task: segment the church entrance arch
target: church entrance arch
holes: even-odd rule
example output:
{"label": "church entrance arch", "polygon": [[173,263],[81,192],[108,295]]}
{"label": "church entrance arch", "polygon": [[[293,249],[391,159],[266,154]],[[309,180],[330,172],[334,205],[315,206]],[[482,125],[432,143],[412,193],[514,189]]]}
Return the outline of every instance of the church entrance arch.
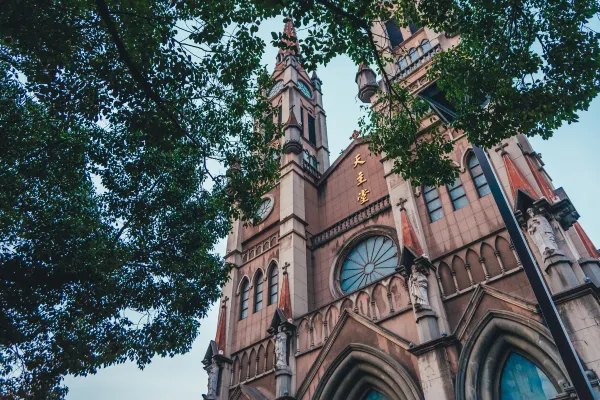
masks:
{"label": "church entrance arch", "polygon": [[321,379],[311,400],[423,400],[421,390],[405,368],[393,358],[379,350],[360,344],[351,344],[339,354]]}
{"label": "church entrance arch", "polygon": [[481,321],[463,347],[459,361],[456,383],[456,400],[500,400],[526,398],[534,400],[552,398],[562,392],[564,386],[568,381],[566,372],[557,349],[547,329],[540,323],[515,313],[504,311],[489,311]]}

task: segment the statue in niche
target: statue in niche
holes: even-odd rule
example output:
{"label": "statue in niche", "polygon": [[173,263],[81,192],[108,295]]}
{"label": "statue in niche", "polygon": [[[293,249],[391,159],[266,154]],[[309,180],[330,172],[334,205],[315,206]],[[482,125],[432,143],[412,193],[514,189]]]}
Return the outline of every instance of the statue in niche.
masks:
{"label": "statue in niche", "polygon": [[207,392],[206,399],[217,399],[217,393],[216,395],[217,390],[219,374],[219,366],[213,358],[212,364],[205,368],[208,374],[208,387]]}
{"label": "statue in niche", "polygon": [[414,306],[418,310],[424,308],[429,308],[428,294],[427,292],[428,284],[427,271],[424,266],[420,266],[414,265],[412,268],[412,273],[409,279],[409,290],[412,297]]}
{"label": "statue in niche", "polygon": [[528,208],[527,211],[529,218],[527,222],[527,230],[532,240],[537,247],[540,253],[544,258],[555,253],[558,249],[555,236],[550,222],[542,215],[532,208]]}
{"label": "statue in niche", "polygon": [[275,352],[276,360],[275,365],[278,370],[287,368],[287,333],[280,327],[278,332],[275,336]]}

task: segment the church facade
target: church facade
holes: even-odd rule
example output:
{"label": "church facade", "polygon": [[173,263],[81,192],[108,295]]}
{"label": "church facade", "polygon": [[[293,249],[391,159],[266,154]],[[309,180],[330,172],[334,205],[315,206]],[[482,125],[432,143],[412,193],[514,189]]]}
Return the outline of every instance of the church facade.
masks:
{"label": "church facade", "polygon": [[[385,400],[415,399],[568,399],[575,393],[540,311],[478,163],[465,136],[450,129],[443,133],[456,144],[451,158],[460,168],[460,177],[451,185],[440,187],[415,187],[391,171],[392,161],[369,153],[366,139],[355,138],[331,166],[329,162],[326,116],[323,106],[320,78],[303,70],[293,50],[280,51],[273,75],[276,83],[268,95],[279,110],[277,117],[285,128],[279,185],[263,197],[259,221],[247,227],[237,220],[228,238],[226,260],[236,265],[223,291],[216,339],[210,342],[203,362],[210,379],[205,399]],[[541,159],[524,136],[515,136],[487,153],[517,216],[579,356],[596,391],[600,369],[600,313],[598,293],[600,282],[600,255],[577,221],[579,215],[563,189],[554,187]],[[427,90],[435,94],[435,84],[424,79],[424,70],[432,55],[456,43],[456,38],[421,27],[400,28],[392,21],[373,28],[388,41],[385,45],[399,61],[386,67],[399,79],[405,80],[414,92]],[[370,67],[361,64],[356,79],[360,100],[369,103],[378,84]],[[290,21],[284,28],[289,37],[296,35]]]}

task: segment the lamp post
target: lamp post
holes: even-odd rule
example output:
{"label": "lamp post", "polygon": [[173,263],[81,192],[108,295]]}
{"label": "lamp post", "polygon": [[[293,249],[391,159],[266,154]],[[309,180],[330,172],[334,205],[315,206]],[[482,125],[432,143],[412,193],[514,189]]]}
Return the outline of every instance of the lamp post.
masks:
{"label": "lamp post", "polygon": [[[498,179],[486,153],[481,147],[473,143],[473,150],[489,186],[492,194],[527,277],[532,288],[542,314],[550,331],[574,388],[580,400],[596,400],[593,390],[559,315],[547,286],[537,266],[534,258],[507,199],[501,187]],[[446,116],[443,120],[456,119],[456,113],[427,96],[420,95],[436,109],[441,109]]]}

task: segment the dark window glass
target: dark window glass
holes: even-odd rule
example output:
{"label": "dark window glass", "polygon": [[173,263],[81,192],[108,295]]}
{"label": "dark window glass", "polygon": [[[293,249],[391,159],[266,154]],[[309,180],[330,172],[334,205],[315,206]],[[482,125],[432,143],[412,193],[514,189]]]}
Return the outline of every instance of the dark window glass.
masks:
{"label": "dark window glass", "polygon": [[441,202],[438,193],[437,188],[433,187],[425,186],[423,190],[425,200],[429,216],[430,216],[431,222],[433,222],[439,219],[444,215]]}
{"label": "dark window glass", "polygon": [[391,47],[393,48],[397,46],[401,43],[403,42],[403,37],[401,32],[399,28],[398,27],[397,23],[393,18],[385,23],[386,28],[390,42]]}
{"label": "dark window glass", "polygon": [[453,204],[455,210],[462,208],[468,204],[468,202],[464,188],[461,181],[459,177],[457,177],[454,183],[450,185],[447,185],[447,189]]}
{"label": "dark window glass", "polygon": [[480,165],[475,155],[471,153],[468,158],[468,165],[470,173],[480,198],[490,193],[490,189],[487,182]]}
{"label": "dark window glass", "polygon": [[308,115],[308,126],[309,142],[310,142],[314,145],[316,145],[316,141],[315,124],[315,119],[312,115]]}
{"label": "dark window glass", "polygon": [[410,25],[409,23],[409,29],[412,35],[413,34],[414,34],[421,28],[416,25],[411,23]]}
{"label": "dark window glass", "polygon": [[255,293],[254,312],[256,312],[262,310],[263,306],[263,276],[262,272],[258,271],[255,282]]}
{"label": "dark window glass", "polygon": [[269,305],[278,303],[277,302],[278,296],[278,268],[274,265],[273,265],[270,271],[269,282]]}
{"label": "dark window glass", "polygon": [[301,131],[301,135],[304,136],[304,111],[303,107],[300,107],[300,119]]}
{"label": "dark window glass", "polygon": [[428,101],[430,105],[432,110],[439,116],[441,120],[447,123],[452,121],[454,118],[453,113],[457,113],[454,107],[446,98],[445,95],[439,88],[435,82],[429,86],[419,93],[419,96]]}
{"label": "dark window glass", "polygon": [[240,306],[240,319],[244,319],[248,316],[249,296],[249,290],[250,292],[249,285],[250,287],[249,282],[246,278],[242,285],[241,291]]}
{"label": "dark window glass", "polygon": [[316,157],[312,156],[314,157],[311,157],[312,166],[316,169],[318,164]]}

